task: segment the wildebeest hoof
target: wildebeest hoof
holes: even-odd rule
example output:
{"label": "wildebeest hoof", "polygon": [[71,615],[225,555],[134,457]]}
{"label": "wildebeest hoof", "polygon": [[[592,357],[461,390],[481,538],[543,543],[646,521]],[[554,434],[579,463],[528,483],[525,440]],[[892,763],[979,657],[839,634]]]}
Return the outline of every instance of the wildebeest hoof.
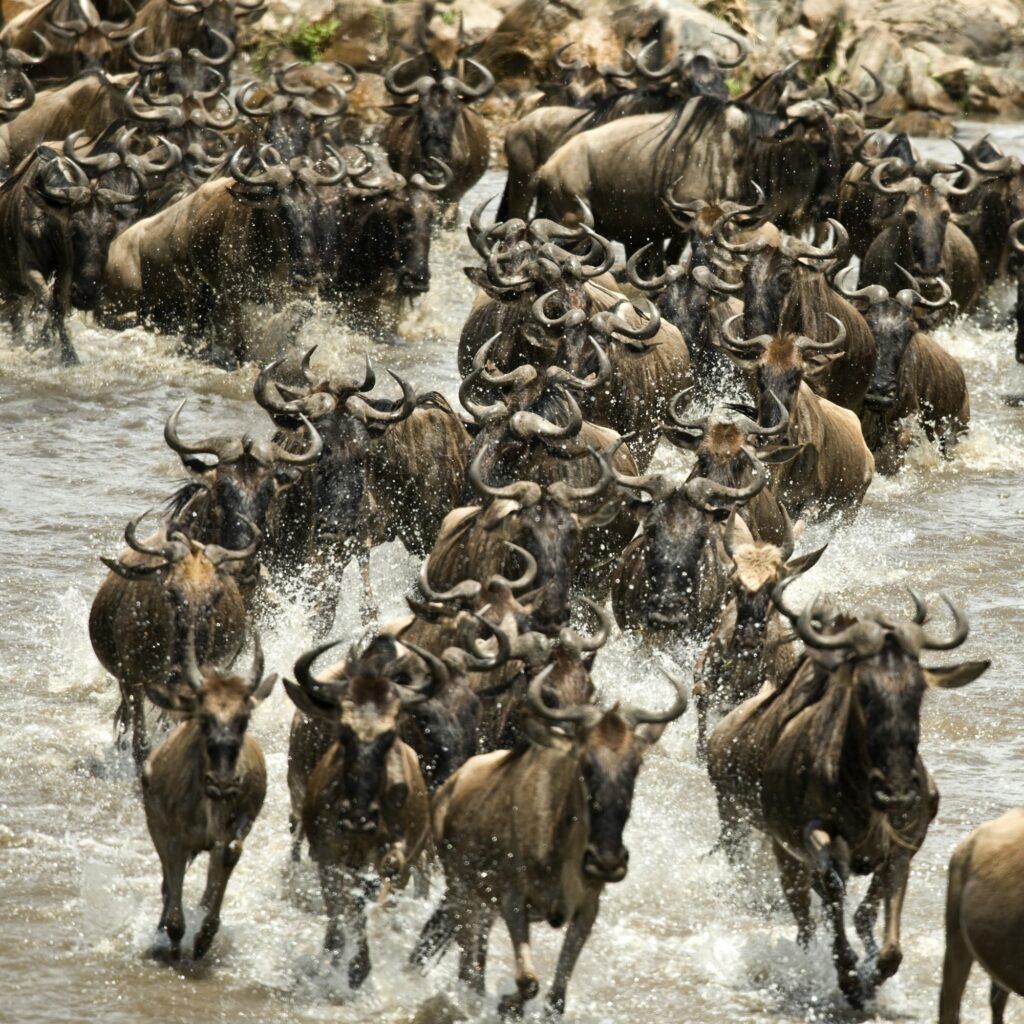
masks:
{"label": "wildebeest hoof", "polygon": [[839,982],[840,988],[845,998],[851,1007],[858,1010],[863,1009],[865,996],[856,968],[849,971],[840,972]]}
{"label": "wildebeest hoof", "polygon": [[885,980],[894,976],[902,962],[902,952],[899,947],[887,945],[882,950],[878,957],[874,972],[876,980],[875,984],[880,984]]}
{"label": "wildebeest hoof", "polygon": [[547,998],[545,1005],[545,1018],[553,1020],[559,1019],[564,1015],[565,1007],[565,995],[552,993]]}
{"label": "wildebeest hoof", "polygon": [[405,858],[399,853],[395,851],[390,851],[385,856],[381,863],[380,872],[382,879],[393,879],[398,877],[404,868],[405,864]]}
{"label": "wildebeest hoof", "polygon": [[523,1001],[521,996],[518,994],[507,994],[500,999],[498,1006],[498,1012],[502,1020],[521,1020],[523,1016]]}

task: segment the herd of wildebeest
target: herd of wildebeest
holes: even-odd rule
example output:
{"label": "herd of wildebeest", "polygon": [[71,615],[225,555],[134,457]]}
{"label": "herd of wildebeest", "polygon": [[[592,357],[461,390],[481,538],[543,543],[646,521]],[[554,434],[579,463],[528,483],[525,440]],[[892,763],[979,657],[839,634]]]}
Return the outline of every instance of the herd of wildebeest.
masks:
{"label": "herd of wildebeest", "polygon": [[[813,889],[830,927],[839,988],[858,1007],[901,965],[900,917],[912,859],[937,811],[939,794],[917,751],[924,691],[963,686],[982,675],[988,661],[926,667],[921,657],[961,646],[969,630],[963,611],[945,597],[951,629],[933,623],[936,608],[912,590],[908,610],[848,612],[823,595],[797,608],[787,588],[825,552],[795,554],[804,519],[853,517],[876,471],[890,474],[921,433],[947,454],[970,425],[964,372],[928,331],[975,307],[993,282],[1024,271],[1024,168],[985,138],[952,165],[920,157],[906,135],[876,132],[880,84],[865,79],[863,95],[787,66],[731,99],[723,76],[747,54],[735,41],[675,53],[657,38],[611,67],[592,68],[558,49],[544,101],[507,130],[508,182],[491,224],[485,202],[468,219],[476,297],[457,345],[461,411],[393,373],[401,397],[380,396],[370,359],[358,377],[336,376],[313,351],[263,367],[253,394],[272,422],[265,440],[234,431],[195,440],[184,401],[166,420],[165,438],[189,477],[149,528],[134,518],[92,606],[89,627],[95,654],[120,685],[119,729],[130,736],[148,825],[163,868],[162,953],[177,959],[186,928],[181,893],[187,864],[208,850],[208,878],[192,955],[200,959],[215,940],[226,886],[266,795],[265,762],[248,720],[272,688],[256,633],[275,582],[310,579],[318,634],[330,638],[344,569],[356,562],[366,631],[334,665],[316,667],[335,639],[300,656],[284,685],[296,708],[287,756],[294,857],[317,863],[327,918],[326,949],[356,989],[371,971],[365,912],[411,880],[425,898],[430,877],[443,872],[444,893],[409,955],[423,969],[456,943],[461,980],[481,993],[492,922],[505,920],[516,956],[515,992],[500,999],[501,1014],[515,1017],[539,990],[528,938],[531,921],[567,929],[547,1007],[558,1014],[606,885],[627,875],[624,830],[643,757],[689,701],[680,672],[667,673],[663,709],[601,701],[590,676],[596,656],[617,627],[652,649],[703,640],[693,677],[698,739],[722,816],[720,850],[742,862],[756,832],[770,841],[801,942],[811,939]],[[195,354],[232,365],[248,358],[243,307],[297,298],[385,304],[428,290],[430,241],[489,163],[488,127],[472,107],[496,82],[465,47],[442,61],[420,30],[384,75],[392,122],[382,144],[344,137],[342,115],[360,74],[350,67],[278,67],[270,82],[232,82],[237,21],[260,14],[259,0],[50,0],[10,20],[0,35],[0,295],[15,327],[47,339],[75,362],[66,320],[73,306],[109,325],[141,323],[181,336]],[[957,848],[951,867],[940,1022],[954,1024],[973,960],[992,976],[992,1020],[1000,1021],[1008,991],[1023,992],[1024,816],[1018,811],[982,827]],[[395,539],[424,561],[405,619],[378,624],[369,564],[373,547]],[[865,963],[848,941],[843,897],[850,873],[872,878],[853,920]],[[232,666],[250,639],[255,654],[247,674]]]}

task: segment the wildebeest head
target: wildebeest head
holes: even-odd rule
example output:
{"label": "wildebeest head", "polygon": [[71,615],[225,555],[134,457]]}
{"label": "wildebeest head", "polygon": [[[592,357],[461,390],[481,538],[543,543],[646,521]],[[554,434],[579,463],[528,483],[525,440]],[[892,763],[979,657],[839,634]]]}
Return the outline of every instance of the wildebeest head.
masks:
{"label": "wildebeest head", "polygon": [[[913,166],[913,174],[900,160],[882,160],[872,171],[870,180],[873,187],[882,195],[899,196],[902,200],[888,222],[896,226],[898,237],[898,255],[915,278],[933,281],[946,273],[943,253],[947,225],[954,216],[949,197],[969,195],[981,181],[980,175],[969,165],[961,163],[951,167],[927,162]],[[884,175],[895,167],[909,176],[887,185],[883,180]],[[948,176],[959,171],[964,177],[964,184],[956,185]],[[927,183],[922,179],[930,173]]]}
{"label": "wildebeest head", "polygon": [[836,334],[831,341],[821,342],[790,332],[783,334],[768,333],[746,340],[737,339],[732,328],[743,315],[738,313],[723,324],[722,346],[740,369],[755,371],[758,396],[758,420],[764,426],[776,426],[786,413],[790,412],[804,378],[824,371],[831,362],[843,354],[847,329],[837,317],[826,315],[836,326]]}
{"label": "wildebeest head", "polygon": [[393,96],[404,101],[409,96],[416,96],[414,104],[399,103],[385,109],[395,117],[411,117],[415,119],[421,157],[424,162],[434,159],[449,163],[457,121],[465,104],[481,98],[494,88],[494,78],[487,69],[475,61],[467,58],[464,64],[472,69],[479,80],[477,85],[472,86],[451,71],[442,70],[433,60],[430,74],[422,75],[405,85],[398,83],[401,73],[420,61],[424,54],[409,59],[389,69],[384,76],[385,86]]}
{"label": "wildebeest head", "polygon": [[[239,90],[235,98],[236,108],[245,116],[263,122],[262,137],[264,142],[272,146],[287,160],[308,154],[315,137],[323,131],[327,122],[341,116],[347,108],[347,91],[354,87],[358,79],[357,72],[347,64],[340,65],[351,81],[346,90],[336,81],[310,85],[289,79],[289,74],[300,66],[297,62],[274,71],[277,93],[266,92],[266,87],[254,80]],[[253,97],[262,89],[264,95]]]}
{"label": "wildebeest head", "polygon": [[927,299],[918,292],[916,280],[907,272],[910,287],[901,290],[891,297],[883,285],[870,285],[857,290],[846,289],[843,282],[853,269],[849,267],[836,276],[836,288],[847,298],[860,307],[877,345],[877,359],[871,383],[865,397],[865,405],[877,413],[896,412],[901,366],[908,347],[914,336],[921,328],[915,313],[915,307],[938,309],[944,307],[951,299],[951,288],[943,278],[938,281],[942,295],[938,300]]}
{"label": "wildebeest head", "polygon": [[41,33],[33,33],[42,51],[41,56],[34,56],[16,47],[7,45],[0,41],[0,124],[4,124],[32,105],[35,98],[35,89],[26,70],[45,61],[53,50],[50,43]]}
{"label": "wildebeest head", "polygon": [[[533,616],[539,624],[559,625],[567,619],[569,593],[575,572],[580,535],[580,518],[574,510],[579,502],[590,502],[601,499],[607,491],[612,479],[612,468],[605,453],[589,452],[599,465],[599,479],[590,486],[575,487],[561,480],[542,484],[531,480],[517,479],[500,486],[487,483],[483,476],[491,455],[488,446],[481,446],[467,468],[467,478],[473,488],[487,503],[480,514],[485,530],[500,530],[504,538],[526,550],[536,561],[538,568],[537,582],[540,592],[533,605]],[[590,515],[600,516],[600,510]]]}
{"label": "wildebeest head", "polygon": [[740,437],[739,455],[750,467],[749,481],[738,486],[731,458],[715,458],[710,462],[712,478],[693,476],[680,485],[659,472],[637,477],[627,477],[615,472],[616,482],[632,491],[646,492],[652,499],[640,509],[643,527],[645,568],[648,584],[647,619],[656,627],[684,625],[699,606],[702,566],[708,545],[716,543],[711,524],[726,519],[733,504],[748,501],[764,487],[767,481],[766,469],[753,450],[744,444]]}
{"label": "wildebeest head", "polygon": [[[317,463],[323,449],[323,442],[315,427],[303,416],[298,417],[309,436],[309,446],[304,453],[294,453],[271,441],[257,441],[251,437],[211,436],[192,445],[182,441],[178,434],[178,422],[184,403],[184,399],[167,421],[164,433],[165,441],[180,457],[184,466],[209,485],[212,493],[207,511],[209,517],[205,525],[205,536],[228,548],[241,548],[247,544],[252,524],[265,531],[268,510],[275,497],[298,481],[303,470]],[[204,457],[216,460],[209,463]]]}
{"label": "wildebeest head", "polygon": [[716,246],[743,261],[743,328],[747,337],[775,332],[782,324],[787,301],[807,276],[820,272],[829,261],[837,258],[848,241],[848,233],[837,220],[828,220],[833,236],[831,242],[816,246],[788,234],[779,234],[776,241],[768,231],[759,231],[741,242],[727,239],[725,229],[736,217],[757,208],[763,201],[763,194],[759,188],[760,201],[755,207],[741,207],[718,219],[711,230]]}
{"label": "wildebeest head", "polygon": [[291,432],[301,429],[303,415],[315,427],[323,442],[323,452],[311,475],[317,531],[322,538],[348,542],[356,538],[363,511],[363,500],[366,488],[371,427],[377,431],[407,418],[416,408],[416,393],[410,385],[395,374],[391,374],[402,389],[401,402],[372,402],[363,396],[375,388],[376,378],[368,357],[363,378],[323,378],[311,369],[310,363],[317,346],[313,346],[304,357],[301,365],[309,387],[299,390],[271,383],[270,376],[282,360],[271,363],[262,370],[254,386],[254,397],[269,413],[279,427]]}
{"label": "wildebeest head", "polygon": [[[187,505],[150,537],[140,541],[137,528],[145,514],[127,525],[124,536],[129,548],[145,560],[133,558],[129,561],[101,559],[109,569],[128,581],[160,583],[162,595],[170,606],[179,640],[190,626],[194,631],[193,642],[198,641],[200,650],[207,651],[211,630],[222,626],[224,604],[241,600],[237,582],[249,569],[262,541],[262,533],[253,523],[247,522],[250,532],[250,542],[243,548],[235,550],[193,540],[186,531],[192,508]],[[202,498],[200,491],[192,499],[192,507]]]}
{"label": "wildebeest head", "polygon": [[134,192],[123,193],[107,187],[101,180],[91,181],[85,171],[76,161],[61,157],[47,147],[40,147],[36,156],[37,163],[27,188],[27,195],[47,217],[57,223],[70,251],[71,261],[70,299],[77,308],[91,309],[97,300],[110,244],[123,223],[123,215],[119,211],[138,202],[143,196],[136,180]]}
{"label": "wildebeest head", "polygon": [[[954,634],[948,639],[934,637],[925,628],[929,612],[925,601],[911,590],[916,612],[911,620],[895,619],[877,612],[824,631],[815,626],[817,597],[798,613],[787,608],[784,601],[785,580],[775,590],[774,602],[791,621],[810,653],[832,667],[828,686],[841,701],[841,712],[857,732],[858,755],[872,805],[877,811],[905,813],[913,810],[924,793],[923,780],[918,776],[917,761],[921,705],[926,687],[955,688],[971,683],[987,669],[989,661],[977,661],[933,669],[921,665],[919,659],[926,650],[951,650],[962,644],[968,635],[968,623],[962,612],[943,594],[943,599],[954,618]],[[829,726],[839,738],[846,732],[838,721]],[[838,756],[838,751],[822,751],[823,756]]]}
{"label": "wildebeest head", "polygon": [[747,642],[762,644],[771,608],[771,599],[775,586],[784,579],[802,574],[814,566],[823,554],[828,545],[794,559],[795,533],[793,526],[783,509],[785,528],[782,543],[778,546],[765,541],[755,541],[744,521],[734,508],[725,529],[723,539],[725,550],[733,564],[732,580],[736,607],[735,637],[740,643]]}
{"label": "wildebeest head", "polygon": [[326,173],[319,172],[309,158],[297,158],[286,164],[271,146],[262,146],[257,156],[260,171],[244,170],[242,165],[244,148],[236,150],[229,164],[229,171],[237,184],[229,186],[228,191],[237,201],[252,205],[283,234],[288,252],[291,283],[295,286],[307,286],[316,282],[322,270],[317,243],[316,227],[320,219],[321,197],[318,188],[339,183],[347,173],[344,161],[335,152],[331,155]]}
{"label": "wildebeest head", "polygon": [[361,655],[353,647],[346,662],[330,671],[328,680],[316,677],[311,670],[314,662],[323,653],[336,645],[336,641],[317,647],[301,656],[293,666],[297,682],[286,679],[284,684],[291,699],[304,714],[325,719],[333,724],[337,743],[338,798],[334,804],[342,830],[370,835],[379,829],[388,759],[398,738],[399,718],[403,707],[424,702],[448,684],[450,677],[444,662],[412,644],[406,645],[412,654],[405,654],[392,635],[382,634],[375,637]]}
{"label": "wildebeest head", "polygon": [[[237,37],[237,20],[253,21],[265,11],[265,0],[166,0],[166,8],[171,17],[190,32],[190,42],[198,45],[203,44],[207,50],[216,45],[216,34],[226,37],[234,43]],[[179,27],[178,34],[183,33]]]}
{"label": "wildebeest head", "polygon": [[[654,713],[629,704],[617,704],[606,712],[590,703],[553,709],[543,700],[543,688],[546,677],[553,669],[548,667],[532,679],[528,691],[528,700],[539,727],[530,731],[531,740],[563,750],[572,761],[571,769],[581,780],[585,800],[587,840],[579,867],[586,880],[596,883],[619,882],[625,877],[628,869],[629,853],[623,842],[623,832],[629,817],[636,779],[647,749],[659,740],[666,725],[682,715],[688,703],[688,691],[681,679],[669,676],[677,695],[675,703],[667,711]],[[558,733],[551,729],[552,725],[559,727]]]}
{"label": "wildebeest head", "polygon": [[258,636],[255,640],[253,664],[247,677],[197,664],[194,633],[190,624],[184,638],[180,685],[176,679],[164,686],[148,685],[146,691],[151,700],[160,707],[182,713],[197,722],[203,738],[204,770],[203,779],[205,794],[211,800],[229,799],[238,793],[241,782],[237,775],[238,759],[252,712],[271,692],[277,678],[276,673],[263,678],[264,660]]}
{"label": "wildebeest head", "polygon": [[47,30],[58,38],[64,40],[72,46],[78,71],[102,69],[109,65],[114,46],[123,42],[123,38],[117,38],[132,22],[135,12],[128,0],[122,0],[121,7],[122,21],[103,20],[91,0],[72,0],[66,7],[63,17],[58,16],[56,6],[51,7],[46,23]]}

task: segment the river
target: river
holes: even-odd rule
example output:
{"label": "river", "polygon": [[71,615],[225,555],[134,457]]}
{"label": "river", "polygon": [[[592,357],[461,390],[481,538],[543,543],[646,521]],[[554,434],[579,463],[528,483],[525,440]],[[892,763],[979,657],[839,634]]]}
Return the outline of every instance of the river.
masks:
{"label": "river", "polygon": [[[494,1020],[497,995],[513,988],[508,936],[499,922],[493,931],[486,1002],[476,1003],[456,983],[454,954],[424,978],[401,968],[430,904],[403,894],[393,914],[371,914],[372,976],[354,998],[318,961],[324,925],[313,872],[288,876],[286,757],[292,706],[280,687],[257,712],[250,729],[268,755],[269,796],[228,889],[219,934],[206,964],[171,968],[144,958],[159,915],[160,877],[127,754],[115,751],[111,735],[116,690],[92,654],[86,629],[89,605],[105,571],[97,556],[116,554],[125,522],[166,497],[182,473],[162,438],[162,421],[187,396],[181,431],[186,439],[220,432],[269,432],[269,420],[250,398],[254,366],[228,373],[176,356],[174,340],[134,330],[117,335],[76,320],[71,326],[83,366],[58,369],[50,352],[25,350],[0,334],[0,619],[0,1020],[24,1024],[225,1021],[320,1021],[437,1024],[451,1020]],[[951,848],[974,825],[1024,800],[1024,736],[1020,728],[1020,538],[1024,504],[1024,410],[1005,403],[1006,395],[1024,392],[1024,369],[1014,363],[1012,331],[993,313],[941,329],[936,337],[964,364],[971,392],[972,430],[948,462],[922,442],[897,477],[874,480],[857,520],[833,536],[823,560],[795,589],[797,600],[827,589],[851,604],[910,611],[904,585],[949,594],[967,608],[973,631],[957,658],[992,657],[992,670],[966,690],[929,693],[923,717],[922,753],[943,795],[939,814],[914,862],[904,922],[904,963],[862,1015],[847,1009],[838,993],[825,937],[801,952],[789,914],[778,905],[772,868],[754,895],[718,857],[705,858],[718,827],[711,789],[694,756],[694,714],[670,727],[643,767],[626,839],[633,855],[628,878],[605,892],[600,917],[569,987],[568,1022],[778,1022],[935,1019],[942,954],[945,870]],[[304,327],[297,345],[320,343],[322,357],[355,370],[365,350],[422,388],[456,392],[455,342],[473,292],[460,268],[475,258],[460,230],[434,244],[434,287],[404,322],[410,344],[384,346],[357,335],[325,313]],[[618,635],[598,657],[595,676],[601,696],[661,705],[671,694],[650,653]],[[262,635],[269,669],[285,672],[313,637],[301,580],[278,599]],[[418,566],[398,545],[374,552],[373,576],[384,615],[400,611]],[[348,638],[358,632],[357,574],[350,570],[333,636]],[[542,986],[550,979],[561,936],[544,926],[534,933]],[[965,1006],[965,1020],[987,1015],[987,986],[976,972]],[[202,861],[191,869],[185,893],[192,932],[205,869]],[[1024,156],[1024,129],[999,127],[996,139]],[[829,538],[830,526],[814,526],[803,542],[808,550]],[[497,191],[502,177],[492,172],[473,195]],[[672,655],[687,670],[697,651],[686,646]],[[1024,1008],[1011,1000],[1007,1020],[1024,1022]]]}

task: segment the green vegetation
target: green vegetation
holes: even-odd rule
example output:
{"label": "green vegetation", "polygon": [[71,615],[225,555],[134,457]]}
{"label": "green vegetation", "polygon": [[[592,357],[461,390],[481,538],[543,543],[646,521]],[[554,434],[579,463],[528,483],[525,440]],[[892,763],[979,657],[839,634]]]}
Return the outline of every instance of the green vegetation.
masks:
{"label": "green vegetation", "polygon": [[340,26],[338,19],[332,18],[325,21],[314,23],[300,17],[291,31],[284,36],[283,43],[306,63],[314,63],[320,60]]}

